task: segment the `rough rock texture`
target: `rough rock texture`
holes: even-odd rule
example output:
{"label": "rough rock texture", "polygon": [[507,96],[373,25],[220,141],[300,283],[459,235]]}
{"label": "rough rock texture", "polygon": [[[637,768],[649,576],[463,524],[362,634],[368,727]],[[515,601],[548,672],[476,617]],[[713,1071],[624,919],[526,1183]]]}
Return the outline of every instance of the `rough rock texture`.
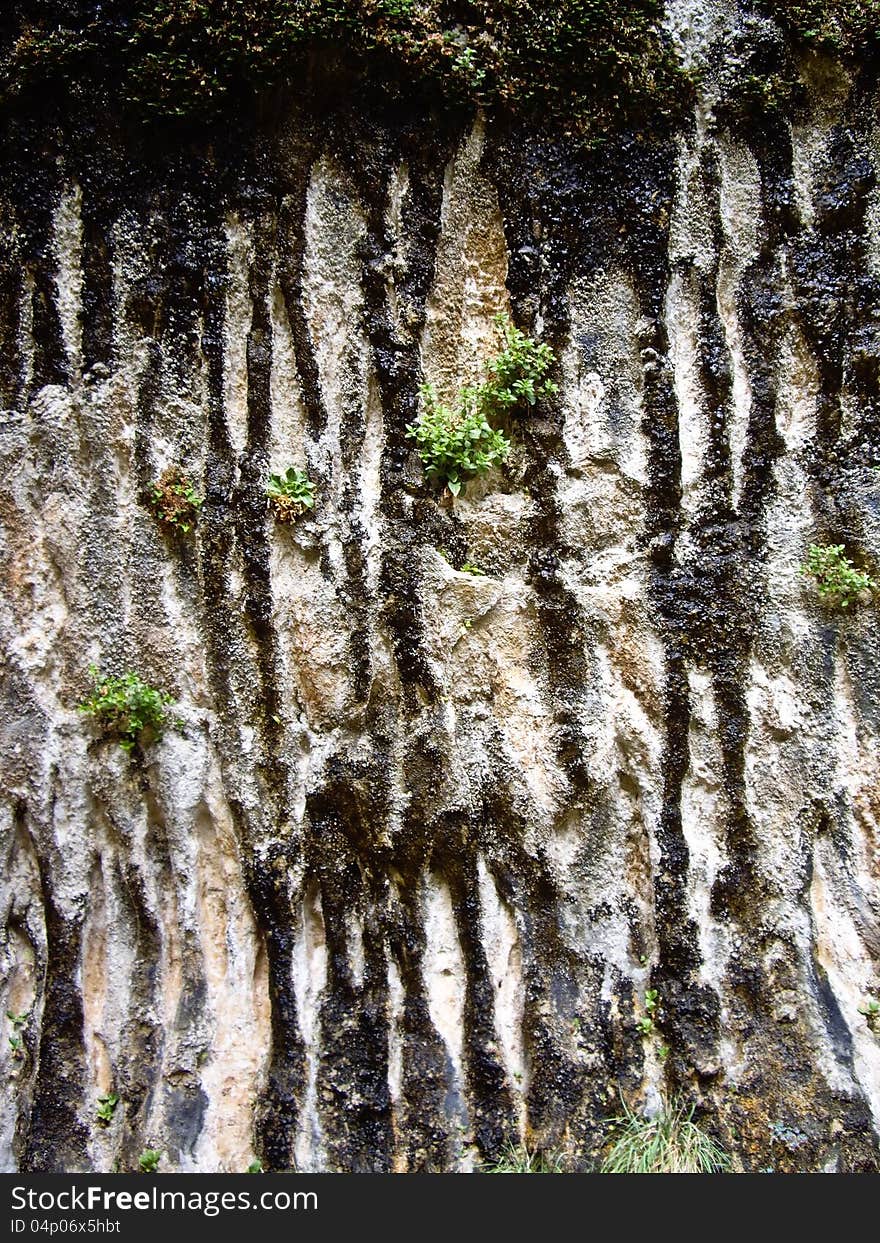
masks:
{"label": "rough rock texture", "polygon": [[[319,119],[286,98],[245,145],[161,155],[80,139],[33,142],[3,175],[0,292],[0,553],[5,581],[0,715],[3,1009],[25,1016],[23,1058],[3,1044],[0,1162],[5,1170],[131,1169],[144,1146],[164,1149],[163,1169],[238,1171],[259,1155],[268,1170],[468,1170],[513,1138],[563,1150],[570,1169],[590,1168],[622,1094],[637,1107],[681,1091],[742,1169],[874,1170],[880,1130],[880,1042],[859,1009],[880,993],[880,693],[876,607],[845,617],[822,608],[799,568],[810,541],[841,541],[863,566],[880,571],[880,146],[874,81],[817,58],[803,64],[809,107],[795,118],[729,127],[720,108],[734,5],[674,2],[669,17],[686,57],[717,64],[689,126],[670,138],[623,137],[587,154],[535,132],[336,106]],[[491,317],[504,309],[558,353],[559,396],[512,424],[517,447],[506,467],[450,498],[427,485],[405,430],[425,378],[449,395],[495,350]],[[78,712],[91,661],[110,673],[132,668],[176,697],[184,727],[128,755]],[[145,502],[150,482],[171,462],[183,463],[206,497],[194,534],[163,533]],[[307,464],[318,507],[290,528],[275,524],[264,502],[267,474]],[[638,1033],[648,987],[661,997],[656,1035]],[[109,1127],[96,1123],[97,1095],[121,1097]],[[469,558],[485,578],[452,569]]]}

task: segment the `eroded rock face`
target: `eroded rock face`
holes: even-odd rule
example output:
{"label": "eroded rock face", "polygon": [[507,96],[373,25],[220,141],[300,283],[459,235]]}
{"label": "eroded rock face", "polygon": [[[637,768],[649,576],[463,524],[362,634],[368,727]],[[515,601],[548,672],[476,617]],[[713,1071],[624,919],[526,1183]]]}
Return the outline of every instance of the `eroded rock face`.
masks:
{"label": "eroded rock face", "polygon": [[[570,1168],[590,1168],[621,1094],[638,1107],[680,1090],[744,1169],[874,1169],[880,1128],[880,1041],[859,1009],[880,993],[880,695],[875,607],[845,617],[823,609],[799,568],[811,540],[833,538],[880,569],[878,139],[869,89],[817,64],[809,114],[738,133],[715,122],[711,81],[690,128],[671,140],[619,140],[587,155],[532,133],[334,112],[321,127],[292,105],[257,138],[239,171],[208,154],[159,162],[119,152],[99,169],[80,147],[29,159],[5,178],[0,437],[4,655],[2,686],[4,1009],[26,1017],[23,1058],[3,1044],[2,1168],[127,1170],[145,1146],[164,1149],[163,1169],[239,1171],[258,1155],[267,1169],[405,1171],[473,1168],[510,1138],[565,1150]],[[406,433],[423,378],[450,395],[494,350],[492,316],[506,310],[557,351],[559,396],[512,424],[517,446],[507,466],[450,499],[427,485]],[[176,697],[183,727],[128,755],[78,713],[90,661],[111,672],[132,668]],[[151,479],[179,461],[206,496],[193,534],[163,533],[144,501]],[[317,508],[289,527],[274,524],[263,494],[268,473],[303,464],[317,485]],[[673,22],[706,40],[725,38],[724,6],[703,4],[689,27],[677,2]],[[656,1035],[639,1034],[649,987],[660,995]],[[109,1126],[96,1123],[97,1096],[112,1091],[121,1099]],[[469,558],[485,577],[452,569]]]}

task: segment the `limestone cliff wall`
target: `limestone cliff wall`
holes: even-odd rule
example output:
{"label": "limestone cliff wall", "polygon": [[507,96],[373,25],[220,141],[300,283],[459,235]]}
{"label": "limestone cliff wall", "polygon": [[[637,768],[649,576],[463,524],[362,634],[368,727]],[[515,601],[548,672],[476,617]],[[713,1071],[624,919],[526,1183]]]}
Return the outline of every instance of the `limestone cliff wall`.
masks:
{"label": "limestone cliff wall", "polygon": [[[23,1058],[3,1041],[0,1158],[3,1169],[129,1169],[146,1145],[165,1150],[164,1169],[242,1171],[257,1155],[270,1170],[468,1170],[512,1139],[564,1150],[570,1168],[589,1168],[622,1095],[638,1108],[680,1091],[743,1169],[875,1169],[880,1128],[880,1041],[860,1010],[880,992],[880,693],[876,606],[844,616],[824,608],[799,568],[812,541],[842,542],[866,566],[880,571],[880,201],[874,85],[818,57],[804,64],[809,107],[750,127],[719,120],[710,81],[689,121],[670,137],[626,136],[591,152],[477,115],[463,127],[339,104],[320,120],[285,96],[236,168],[210,150],[183,149],[165,159],[45,144],[4,174],[0,338],[1,567],[2,1010],[25,1016]],[[559,395],[515,422],[511,461],[452,500],[427,483],[406,431],[424,378],[451,394],[495,351],[492,317],[502,309],[557,351]],[[78,713],[92,661],[105,671],[133,669],[175,696],[184,726],[129,756]],[[172,461],[186,465],[206,499],[193,534],[169,537],[144,502],[151,481]],[[265,510],[265,477],[298,462],[318,485],[316,511],[285,528]],[[724,46],[726,6],[677,2],[669,11],[685,56]],[[656,1035],[638,1031],[649,987],[660,995]],[[112,1090],[121,1100],[109,1127],[96,1124],[97,1097]],[[486,570],[482,578],[453,569],[467,558]]]}

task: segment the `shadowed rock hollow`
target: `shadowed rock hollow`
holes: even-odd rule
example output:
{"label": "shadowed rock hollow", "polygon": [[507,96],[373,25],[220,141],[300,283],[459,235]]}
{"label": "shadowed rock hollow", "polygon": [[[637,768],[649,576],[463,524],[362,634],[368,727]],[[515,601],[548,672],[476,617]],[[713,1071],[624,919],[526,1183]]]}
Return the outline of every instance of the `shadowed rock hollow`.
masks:
{"label": "shadowed rock hollow", "polygon": [[[337,96],[283,91],[225,132],[127,136],[113,122],[19,120],[6,126],[0,206],[0,410],[2,882],[2,1008],[23,1017],[21,1056],[4,1038],[0,1157],[4,1170],[128,1170],[146,1146],[164,1150],[163,1169],[242,1171],[258,1155],[268,1170],[469,1170],[513,1139],[564,1151],[569,1169],[591,1168],[622,1094],[638,1108],[680,1091],[742,1169],[875,1170],[880,1128],[880,1039],[861,1010],[880,993],[880,696],[876,606],[835,613],[799,571],[811,542],[842,542],[859,565],[880,572],[880,197],[875,69],[791,49],[762,6],[675,0],[665,14],[676,57],[703,75],[696,102],[673,132],[619,131],[594,149],[532,121]],[[498,311],[555,349],[559,393],[513,421],[510,460],[453,498],[427,483],[407,429],[427,379],[449,398],[497,351]],[[127,754],[80,713],[91,662],[107,673],[132,669],[174,696],[183,726]],[[800,94],[742,118],[732,102],[731,71],[782,50],[796,63]],[[180,462],[205,498],[192,533],[165,532],[148,505],[150,483]],[[298,463],[316,484],[316,509],[284,526],[266,508],[266,478]],[[655,1033],[640,1033],[648,988],[660,995]],[[96,1122],[98,1095],[120,1096],[110,1125]]]}

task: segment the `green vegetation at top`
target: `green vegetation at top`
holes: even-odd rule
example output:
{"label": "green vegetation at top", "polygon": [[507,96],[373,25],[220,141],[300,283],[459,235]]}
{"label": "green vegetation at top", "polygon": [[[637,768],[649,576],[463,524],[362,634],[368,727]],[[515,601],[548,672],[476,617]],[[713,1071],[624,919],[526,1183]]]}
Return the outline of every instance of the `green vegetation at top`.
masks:
{"label": "green vegetation at top", "polygon": [[768,9],[786,32],[797,41],[813,47],[848,57],[861,55],[868,47],[880,45],[880,0],[766,0]]}
{"label": "green vegetation at top", "polygon": [[462,387],[451,407],[441,402],[433,385],[427,384],[420,389],[423,407],[418,419],[407,427],[406,434],[417,442],[419,455],[429,479],[445,483],[452,495],[458,495],[465,480],[504,463],[510,451],[511,441],[492,422],[524,405],[534,406],[539,399],[557,392],[557,386],[546,377],[556,359],[548,344],[539,344],[513,325],[503,313],[494,320],[502,335],[504,347],[501,353],[486,365],[487,377],[481,384]]}
{"label": "green vegetation at top", "polygon": [[688,83],[662,31],[662,0],[561,0],[550,7],[535,0],[483,0],[479,3],[419,0],[108,0],[103,4],[59,4],[51,0],[35,0],[13,8],[0,49],[0,100],[50,85],[69,88],[72,97],[87,100],[95,86],[108,89],[137,112],[163,116],[218,113],[230,94],[300,81],[304,65],[337,54],[352,65],[366,68],[369,80],[408,91],[421,87],[441,102],[473,102],[515,113],[528,112],[552,118],[574,133],[596,133],[614,119],[647,121],[677,114],[689,99]]}

